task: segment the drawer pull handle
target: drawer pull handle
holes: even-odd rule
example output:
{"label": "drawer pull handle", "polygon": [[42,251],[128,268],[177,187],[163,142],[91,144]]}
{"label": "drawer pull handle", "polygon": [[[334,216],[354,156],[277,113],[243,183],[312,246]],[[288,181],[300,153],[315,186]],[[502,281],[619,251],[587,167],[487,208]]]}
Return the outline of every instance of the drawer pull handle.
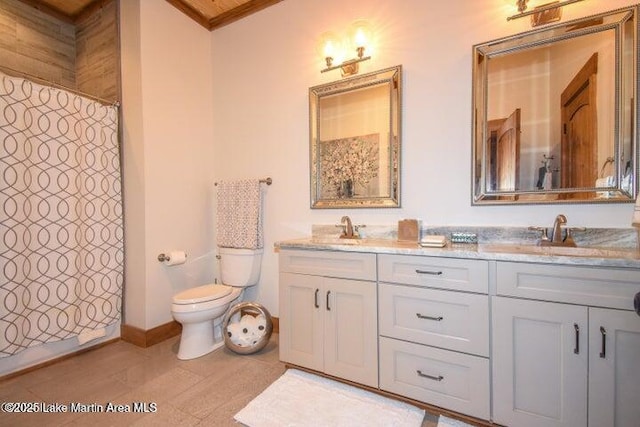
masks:
{"label": "drawer pull handle", "polygon": [[326,309],[327,311],[331,311],[331,309],[329,303],[329,299],[331,291],[327,291],[326,296]]}
{"label": "drawer pull handle", "polygon": [[319,290],[318,287],[315,291],[314,298],[314,304],[315,308],[319,308],[318,297]]}
{"label": "drawer pull handle", "polygon": [[436,381],[441,381],[445,378],[442,376],[433,376],[426,374],[425,374],[420,370],[415,371],[417,372],[418,376]]}
{"label": "drawer pull handle", "polygon": [[600,331],[602,339],[601,351],[599,355],[601,359],[602,358],[606,358],[606,332],[605,328],[601,326],[600,329]]}
{"label": "drawer pull handle", "polygon": [[419,313],[416,313],[416,316],[420,319],[430,320],[437,321],[442,321],[444,317],[440,316],[436,317],[430,316],[426,316]]}
{"label": "drawer pull handle", "polygon": [[415,270],[417,274],[437,275],[441,275],[444,273],[441,271],[433,271],[421,270],[417,269]]}
{"label": "drawer pull handle", "polygon": [[579,333],[580,329],[578,324],[574,323],[575,337],[575,343],[574,354],[579,354]]}

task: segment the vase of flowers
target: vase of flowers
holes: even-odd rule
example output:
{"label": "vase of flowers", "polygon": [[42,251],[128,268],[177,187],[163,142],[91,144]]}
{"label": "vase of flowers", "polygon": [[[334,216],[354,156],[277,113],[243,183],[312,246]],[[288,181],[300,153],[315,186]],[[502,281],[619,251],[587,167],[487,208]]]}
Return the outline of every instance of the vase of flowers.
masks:
{"label": "vase of flowers", "polygon": [[351,179],[346,179],[341,182],[341,187],[340,191],[341,195],[341,198],[350,198],[354,196],[353,180]]}
{"label": "vase of flowers", "polygon": [[379,152],[378,143],[378,134],[333,140],[324,142],[320,153],[322,174],[321,178],[323,187],[332,189],[337,198],[352,198],[356,196],[356,185],[361,189],[365,188],[378,173]]}

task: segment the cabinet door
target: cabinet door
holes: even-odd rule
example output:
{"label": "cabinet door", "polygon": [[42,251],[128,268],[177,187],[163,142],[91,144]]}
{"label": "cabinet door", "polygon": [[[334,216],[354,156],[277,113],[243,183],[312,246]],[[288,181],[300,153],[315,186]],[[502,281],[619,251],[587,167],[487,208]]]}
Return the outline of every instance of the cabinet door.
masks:
{"label": "cabinet door", "polygon": [[588,316],[586,307],[562,304],[497,297],[492,297],[493,353],[492,364],[493,368],[494,406],[493,421],[505,425],[523,427],[570,426],[585,426],[587,422],[587,371],[588,355],[587,340]]}
{"label": "cabinet door", "polygon": [[322,277],[288,273],[280,273],[279,294],[280,313],[279,346],[280,358],[283,362],[287,362],[319,371],[323,371],[323,328],[322,316],[324,312],[324,304],[321,300],[323,291]]}
{"label": "cabinet door", "polygon": [[324,291],[321,304],[324,315],[324,329],[325,335],[324,346],[324,369],[325,373],[373,387],[378,387],[377,317],[376,282],[324,278]]}
{"label": "cabinet door", "polygon": [[589,381],[589,427],[607,426],[616,427],[636,426],[640,424],[640,318],[633,312],[608,309],[590,308],[589,313],[590,330]]}

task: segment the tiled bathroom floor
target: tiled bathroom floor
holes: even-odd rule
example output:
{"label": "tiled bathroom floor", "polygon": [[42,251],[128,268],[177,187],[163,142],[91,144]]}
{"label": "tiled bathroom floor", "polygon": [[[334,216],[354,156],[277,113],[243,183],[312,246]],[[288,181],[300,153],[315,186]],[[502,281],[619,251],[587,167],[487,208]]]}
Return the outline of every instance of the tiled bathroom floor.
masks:
{"label": "tiled bathroom floor", "polygon": [[[240,426],[233,419],[234,415],[285,371],[285,366],[278,360],[277,333],[265,348],[257,354],[241,356],[223,348],[203,357],[188,361],[177,360],[178,336],[146,349],[120,341],[43,368],[0,382],[0,402],[33,402],[68,405],[72,402],[89,405],[95,403],[102,405],[109,403],[131,406],[135,402],[156,404],[157,412],[105,413],[32,413],[20,414],[0,412],[0,426],[122,426],[126,425],[145,426]],[[437,419],[427,414],[422,427],[436,427]]]}

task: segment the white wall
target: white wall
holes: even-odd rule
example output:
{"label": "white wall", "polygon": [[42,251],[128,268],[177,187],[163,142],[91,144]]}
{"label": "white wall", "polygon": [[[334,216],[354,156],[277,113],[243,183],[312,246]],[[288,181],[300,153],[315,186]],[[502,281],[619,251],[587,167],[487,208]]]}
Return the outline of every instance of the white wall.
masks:
{"label": "white wall", "polygon": [[[503,225],[507,226],[550,225],[557,213],[567,214],[570,224],[592,227],[630,227],[632,204],[597,205],[501,206],[474,207],[470,205],[471,105],[471,55],[472,45],[531,29],[527,18],[507,22],[505,17],[515,12],[515,7],[503,0],[470,1],[466,0],[435,1],[411,0],[296,0],[283,2],[211,33],[213,44],[213,136],[215,144],[214,179],[272,176],[274,184],[266,190],[265,241],[262,276],[255,298],[277,315],[278,262],[272,247],[275,241],[309,235],[313,223],[337,223],[342,215],[349,214],[355,223],[394,224],[401,218],[418,218],[428,225]],[[322,62],[317,53],[317,40],[324,31],[345,32],[349,24],[359,18],[368,19],[377,34],[377,47],[372,60],[361,64],[361,74],[401,63],[404,68],[402,171],[402,209],[311,210],[309,206],[308,87],[340,79],[339,71],[321,74]],[[636,0],[590,0],[565,7],[563,21],[632,4]]]}
{"label": "white wall", "polygon": [[[125,323],[146,330],[173,320],[170,311],[171,297],[178,291],[205,283],[213,278],[215,260],[212,241],[213,137],[211,119],[213,114],[211,34],[165,1],[127,0],[122,2],[122,50],[124,135],[123,140],[124,164],[126,268],[125,301]],[[187,264],[168,268],[157,261],[157,254],[174,249],[185,250],[188,254]]]}

